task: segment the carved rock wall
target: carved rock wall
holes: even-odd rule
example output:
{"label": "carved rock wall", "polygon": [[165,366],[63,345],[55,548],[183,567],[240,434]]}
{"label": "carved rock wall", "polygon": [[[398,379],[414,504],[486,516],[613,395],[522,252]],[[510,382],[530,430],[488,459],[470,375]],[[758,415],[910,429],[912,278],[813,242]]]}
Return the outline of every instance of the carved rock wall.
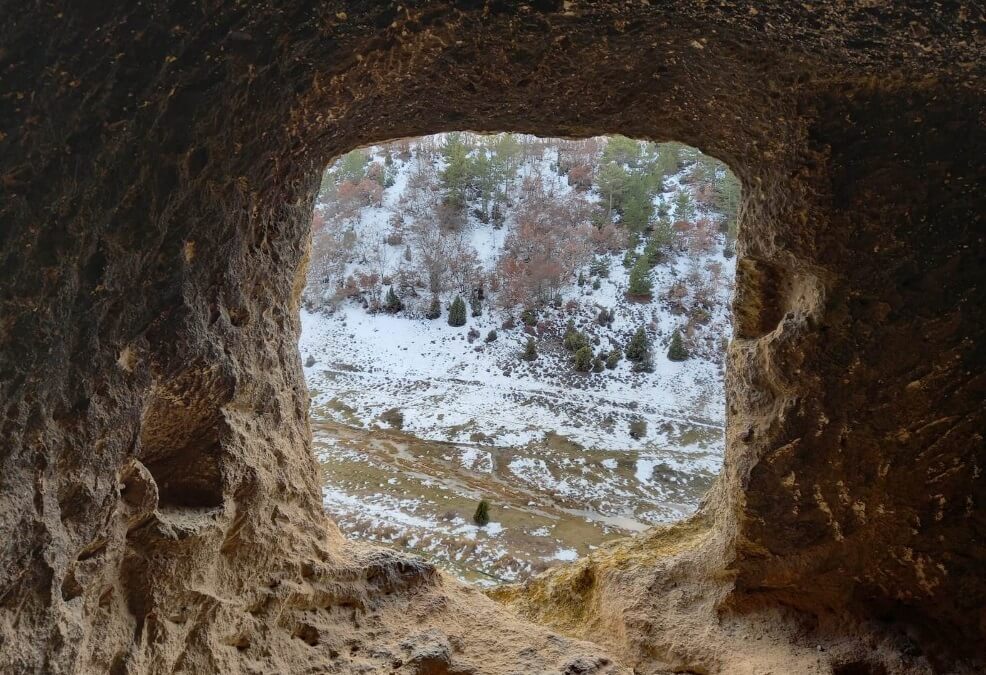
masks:
{"label": "carved rock wall", "polygon": [[[574,136],[611,132],[687,142],[732,164],[744,185],[734,345],[730,353],[727,463],[721,479],[685,538],[671,546],[656,532],[650,552],[621,557],[621,573],[562,580],[533,607],[517,594],[513,606],[575,636],[593,639],[645,672],[696,666],[711,671],[741,667],[715,640],[749,646],[755,620],[776,639],[762,662],[859,672],[801,649],[813,636],[880,641],[882,669],[970,667],[983,656],[986,597],[982,464],[986,463],[982,177],[985,173],[983,8],[973,2],[873,4],[862,0],[772,7],[730,2],[490,2],[289,2],[195,7],[175,2],[73,6],[6,2],[0,13],[0,670],[15,672],[181,672],[407,668],[411,672],[615,672],[621,668],[597,648],[534,627],[412,559],[346,544],[322,512],[296,341],[311,207],[320,169],[334,156],[360,144],[450,129],[503,130]],[[692,627],[714,626],[718,637],[676,648],[678,637],[661,612],[682,605],[675,579],[689,580]],[[572,585],[597,589],[586,623],[543,611]]]}

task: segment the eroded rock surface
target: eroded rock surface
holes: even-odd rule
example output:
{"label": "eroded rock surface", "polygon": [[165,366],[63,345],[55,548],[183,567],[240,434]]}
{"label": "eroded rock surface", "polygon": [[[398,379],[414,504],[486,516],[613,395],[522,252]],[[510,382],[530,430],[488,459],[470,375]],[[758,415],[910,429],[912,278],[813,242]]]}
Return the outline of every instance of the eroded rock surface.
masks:
{"label": "eroded rock surface", "polygon": [[[984,485],[984,200],[983,7],[977,3],[805,3],[591,2],[288,2],[202,7],[173,2],[66,5],[9,2],[0,9],[0,666],[4,672],[529,672],[659,672],[663,669],[840,673],[972,670],[982,663],[986,613]],[[725,473],[695,521],[642,538],[506,594],[513,608],[605,648],[553,635],[409,558],[346,544],[322,513],[296,342],[311,206],[320,170],[330,158],[359,144],[458,128],[577,135],[608,133],[684,141],[729,162],[744,182],[735,339],[730,354],[728,444]]]}

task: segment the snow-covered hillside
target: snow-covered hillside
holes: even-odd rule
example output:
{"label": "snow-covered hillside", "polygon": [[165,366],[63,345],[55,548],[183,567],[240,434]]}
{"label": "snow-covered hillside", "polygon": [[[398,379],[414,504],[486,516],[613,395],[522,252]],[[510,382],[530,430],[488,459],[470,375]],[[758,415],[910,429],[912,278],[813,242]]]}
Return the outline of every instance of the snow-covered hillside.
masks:
{"label": "snow-covered hillside", "polygon": [[[303,311],[302,355],[317,361],[305,371],[317,405],[346,392],[344,400],[364,426],[376,422],[384,411],[396,407],[403,411],[403,429],[421,437],[468,441],[478,431],[486,442],[514,446],[553,430],[589,447],[613,449],[644,446],[653,439],[632,439],[627,431],[630,418],[642,417],[658,430],[665,419],[721,427],[724,413],[721,364],[699,357],[676,363],[667,358],[666,343],[679,320],[661,307],[624,301],[627,274],[614,255],[609,279],[604,279],[599,290],[566,288],[562,299],[576,298],[583,302],[575,312],[547,310],[535,333],[558,342],[541,347],[539,359],[529,363],[519,359],[530,332],[518,321],[513,329],[503,329],[504,312],[494,310],[469,319],[466,326],[452,329],[445,321],[408,318],[381,312],[370,315],[357,303],[344,303],[331,314]],[[625,345],[638,325],[652,324],[658,346],[654,351],[654,373],[634,373],[627,359],[603,373],[576,373],[571,366],[572,356],[560,345],[567,321],[573,317],[576,327],[598,339],[602,348]],[[657,288],[669,285],[679,267],[670,265],[655,274]],[[597,306],[612,308],[616,319],[607,327],[596,324]],[[497,331],[497,340],[484,342],[489,330]],[[480,337],[469,340],[470,329],[478,330]],[[729,308],[722,302],[723,315]]]}
{"label": "snow-covered hillside", "polygon": [[[690,511],[721,463],[724,408],[722,353],[731,332],[729,307],[734,269],[725,234],[709,227],[698,235],[674,213],[683,193],[696,191],[694,153],[653,190],[654,217],[676,224],[673,237],[647,275],[653,288],[651,298],[628,297],[632,263],[650,252],[648,230],[630,242],[615,211],[609,239],[602,243],[585,240],[590,227],[549,233],[560,260],[573,261],[569,276],[563,270],[540,300],[511,305],[505,295],[521,285],[503,276],[518,268],[503,261],[517,252],[517,234],[535,199],[550,216],[552,200],[566,200],[567,215],[587,205],[600,214],[606,201],[595,186],[578,192],[560,172],[562,147],[543,141],[506,179],[499,220],[486,217],[490,209],[475,189],[466,193],[463,217],[450,228],[425,222],[443,218],[448,160],[440,154],[442,140],[432,138],[400,147],[369,148],[366,175],[375,176],[379,191],[342,208],[328,200],[338,197],[338,164],[329,171],[330,197],[319,208],[312,273],[303,310],[300,348],[313,401],[316,440],[327,466],[327,508],[366,537],[381,527],[380,513],[394,513],[395,537],[405,536],[413,521],[428,522],[428,498],[379,485],[354,487],[352,479],[332,481],[339,425],[449,444],[463,455],[456,464],[473,475],[494,474],[536,494],[552,495],[554,502],[612,533],[679,517]],[[598,360],[588,372],[577,372],[563,338],[575,328]],[[632,362],[624,355],[634,333],[642,327],[651,345],[646,363]],[[449,305],[459,295],[470,305],[464,326],[449,326]],[[669,344],[677,331],[691,356],[679,362],[668,357]],[[698,205],[692,217],[715,225],[723,216],[711,205]],[[471,565],[482,568],[504,553],[480,546]],[[509,579],[532,568],[530,560],[512,570],[497,569]],[[537,347],[535,360],[520,358],[531,339]],[[584,550],[558,538],[551,550]],[[623,456],[632,462],[632,471],[612,471]],[[605,368],[602,361],[616,349],[624,356]],[[594,454],[599,471],[587,471],[584,457]],[[477,499],[485,493],[474,486],[458,493]],[[502,537],[499,526],[483,530],[482,537]],[[441,317],[424,318],[437,298]],[[446,258],[436,287],[435,258]],[[363,177],[363,193],[374,190]],[[471,514],[459,513],[462,526]]]}

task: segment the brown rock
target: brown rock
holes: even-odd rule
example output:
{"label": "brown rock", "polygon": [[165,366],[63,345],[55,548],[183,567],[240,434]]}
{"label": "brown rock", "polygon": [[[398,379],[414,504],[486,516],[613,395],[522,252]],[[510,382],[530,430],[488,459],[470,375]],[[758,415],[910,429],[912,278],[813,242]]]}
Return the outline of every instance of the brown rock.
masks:
{"label": "brown rock", "polygon": [[568,634],[597,640],[637,673],[690,668],[704,672],[957,672],[982,668],[986,601],[984,489],[986,368],[983,271],[984,75],[983,9],[978,3],[875,3],[859,0],[794,4],[593,2],[250,3],[199,10],[167,1],[55,7],[10,2],[0,16],[0,672],[278,672],[387,669],[412,616],[420,629],[461,630],[464,663],[482,664],[483,672],[560,672],[573,663],[599,663],[600,647],[551,641],[550,634],[439,575],[407,563],[381,562],[345,542],[322,512],[297,344],[298,308],[318,174],[331,158],[360,144],[456,128],[577,136],[609,132],[687,142],[728,162],[744,182],[735,335],[728,367],[728,449],[723,476],[694,520],[638,538],[502,595],[516,608]]}

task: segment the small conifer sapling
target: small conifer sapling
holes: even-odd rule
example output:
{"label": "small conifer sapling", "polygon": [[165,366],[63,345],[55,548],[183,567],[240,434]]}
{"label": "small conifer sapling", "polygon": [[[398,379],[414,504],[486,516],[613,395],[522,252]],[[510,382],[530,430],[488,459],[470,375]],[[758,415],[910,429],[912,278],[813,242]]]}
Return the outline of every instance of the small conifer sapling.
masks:
{"label": "small conifer sapling", "polygon": [[625,352],[627,359],[636,362],[642,362],[649,356],[650,350],[650,343],[645,330],[641,325],[636,331],[627,345]]}
{"label": "small conifer sapling", "polygon": [[461,297],[457,295],[450,306],[448,318],[448,324],[453,327],[460,327],[466,324],[466,307],[465,303]]}
{"label": "small conifer sapling", "polygon": [[432,298],[428,310],[425,315],[426,318],[432,320],[439,318],[441,315],[441,308],[439,299],[437,294],[432,296]]}
{"label": "small conifer sapling", "polygon": [[652,294],[652,284],[649,274],[650,266],[646,256],[641,256],[633,266],[630,272],[629,279],[629,283],[627,292],[628,296],[639,298],[650,298]]}
{"label": "small conifer sapling", "polygon": [[392,286],[391,285],[385,297],[385,301],[384,305],[385,309],[388,313],[394,314],[400,311],[403,307],[403,303],[397,295]]}
{"label": "small conifer sapling", "polygon": [[473,516],[473,520],[476,525],[480,527],[485,527],[490,521],[490,517],[489,510],[490,506],[487,500],[482,499],[479,503]]}
{"label": "small conifer sapling", "polygon": [[591,369],[593,357],[592,350],[588,345],[584,345],[575,352],[574,363],[575,370],[579,372],[587,372]]}
{"label": "small conifer sapling", "polygon": [[669,360],[678,362],[683,361],[689,358],[688,350],[684,346],[680,333],[677,329],[672,336],[667,355]]}
{"label": "small conifer sapling", "polygon": [[536,345],[534,338],[529,337],[524,350],[521,354],[520,359],[527,361],[534,361],[538,356]]}
{"label": "small conifer sapling", "polygon": [[608,369],[615,369],[622,357],[622,353],[620,349],[616,348],[610,351],[605,361],[605,367]]}

